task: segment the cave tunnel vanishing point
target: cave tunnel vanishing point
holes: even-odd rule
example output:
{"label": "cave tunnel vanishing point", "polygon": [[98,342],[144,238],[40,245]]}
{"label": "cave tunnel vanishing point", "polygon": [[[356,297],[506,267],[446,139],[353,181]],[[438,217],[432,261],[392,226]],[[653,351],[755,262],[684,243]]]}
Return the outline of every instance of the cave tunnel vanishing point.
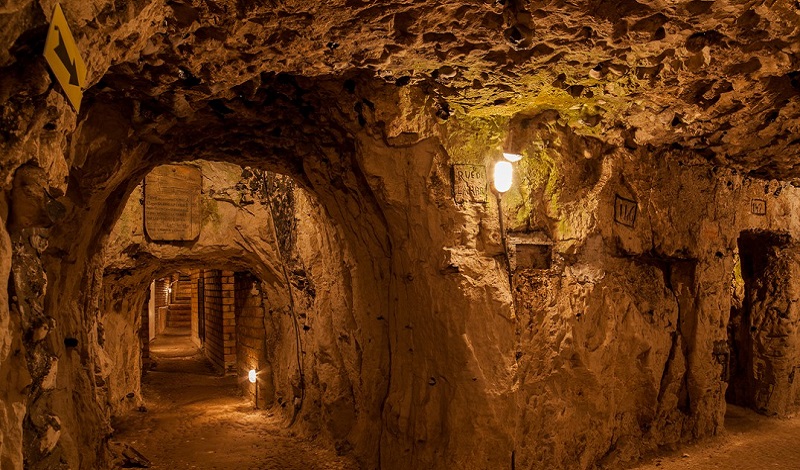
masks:
{"label": "cave tunnel vanishing point", "polygon": [[[8,286],[0,298],[0,469],[106,469],[116,464],[114,420],[146,406],[150,328],[156,287],[186,289],[188,339],[251,401],[248,369],[256,369],[264,385],[254,414],[365,469],[562,469],[623,468],[652,453],[724,434],[726,410],[735,405],[769,417],[789,417],[800,409],[800,331],[800,6],[796,1],[672,0],[527,1],[199,0],[10,0],[0,3],[0,217],[0,282]],[[494,168],[507,154],[517,155],[508,191],[495,191]]]}

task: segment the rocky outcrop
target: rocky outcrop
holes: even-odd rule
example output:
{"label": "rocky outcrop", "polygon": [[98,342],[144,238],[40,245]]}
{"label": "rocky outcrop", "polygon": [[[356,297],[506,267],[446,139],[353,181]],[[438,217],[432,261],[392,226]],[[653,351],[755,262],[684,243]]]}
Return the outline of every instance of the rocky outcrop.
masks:
{"label": "rocky outcrop", "polygon": [[[794,269],[788,251],[753,284],[735,275],[742,231],[797,236],[796,159],[798,9],[793,1],[777,1],[769,7],[733,1],[535,3],[521,1],[436,3],[334,1],[309,7],[308,2],[95,2],[63,1],[62,7],[90,71],[80,115],[71,109],[40,56],[52,4],[21,0],[0,7],[0,146],[5,240],[0,275],[9,277],[7,298],[0,308],[0,375],[9,386],[0,391],[0,465],[17,468],[95,468],[103,466],[110,416],[123,392],[136,391],[114,361],[137,361],[131,351],[111,346],[137,329],[128,316],[141,305],[143,283],[158,272],[137,262],[186,257],[190,247],[137,245],[140,261],[107,271],[107,247],[121,245],[112,227],[125,225],[125,206],[148,170],[163,163],[205,159],[284,174],[308,195],[281,181],[268,188],[280,251],[255,232],[241,238],[231,261],[258,274],[274,303],[275,361],[288,366],[275,381],[293,407],[301,377],[307,388],[299,424],[308,435],[319,431],[370,468],[537,468],[581,468],[630,460],[646,451],[713,434],[721,427],[727,382],[754,375],[739,361],[734,374],[727,329],[731,307],[745,309],[771,327],[749,336],[760,358],[772,357],[759,386],[780,391],[763,406],[772,412],[792,409],[791,360],[774,361],[776,342],[793,358],[793,341],[770,340],[773,330],[792,336],[791,289],[784,289],[776,273]],[[455,202],[452,165],[469,164],[488,170],[504,145],[523,153],[514,188],[501,199],[510,233],[510,281],[494,198]],[[300,337],[306,360],[297,368],[289,303],[308,328]],[[226,217],[245,214],[225,201]],[[211,254],[230,238],[210,240]]]}
{"label": "rocky outcrop", "polygon": [[[528,232],[531,220],[553,240],[553,262],[549,269],[521,269],[514,278],[522,330],[519,354],[523,407],[521,443],[530,450],[517,454],[529,463],[580,468],[598,461],[609,465],[632,459],[646,448],[672,446],[686,439],[716,433],[723,424],[725,390],[731,380],[728,371],[729,347],[743,347],[743,342],[728,342],[725,326],[738,295],[729,287],[737,283],[736,265],[743,241],[751,231],[784,241],[796,236],[797,224],[791,215],[797,189],[786,183],[755,180],[732,171],[693,161],[684,153],[648,154],[615,150],[596,153],[589,142],[577,148],[569,132],[560,136],[547,129],[551,144],[540,150],[538,168],[525,159],[519,164],[524,181],[531,181],[530,191],[521,184],[522,194],[512,194],[519,231]],[[760,386],[793,390],[785,365],[778,381],[759,374]],[[765,324],[791,322],[766,313],[754,302],[752,316],[762,315]],[[773,354],[794,354],[791,339]],[[777,262],[769,269],[790,276],[791,270]],[[754,334],[762,338],[773,335],[759,324]],[[793,290],[776,288],[773,295],[791,297]],[[750,257],[769,264],[767,255]],[[571,179],[577,174],[590,175],[585,179]],[[544,133],[528,138],[538,142]],[[623,210],[631,202],[636,211]]]}

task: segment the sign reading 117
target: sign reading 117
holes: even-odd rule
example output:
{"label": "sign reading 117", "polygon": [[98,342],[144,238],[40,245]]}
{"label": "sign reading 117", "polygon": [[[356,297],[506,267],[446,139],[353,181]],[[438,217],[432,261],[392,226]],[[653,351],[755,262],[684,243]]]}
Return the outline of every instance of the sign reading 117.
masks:
{"label": "sign reading 117", "polygon": [[55,8],[46,39],[44,54],[46,60],[75,110],[79,112],[86,75],[86,66],[81,57],[60,5],[57,2]]}

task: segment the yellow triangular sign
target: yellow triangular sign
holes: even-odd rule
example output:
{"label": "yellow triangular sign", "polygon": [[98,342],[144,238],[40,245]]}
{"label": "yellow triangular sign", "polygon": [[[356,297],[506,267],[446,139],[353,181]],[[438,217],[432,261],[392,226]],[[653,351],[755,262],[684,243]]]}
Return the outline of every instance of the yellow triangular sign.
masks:
{"label": "yellow triangular sign", "polygon": [[45,46],[44,55],[48,64],[58,80],[70,102],[78,113],[82,97],[82,90],[85,83],[87,69],[81,57],[60,5],[56,3]]}

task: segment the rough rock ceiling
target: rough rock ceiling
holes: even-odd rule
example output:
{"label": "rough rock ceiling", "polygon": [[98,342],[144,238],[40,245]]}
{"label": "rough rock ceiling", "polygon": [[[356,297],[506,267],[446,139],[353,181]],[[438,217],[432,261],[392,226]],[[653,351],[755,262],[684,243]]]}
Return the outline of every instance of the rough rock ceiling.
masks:
{"label": "rough rock ceiling", "polygon": [[[454,116],[490,117],[557,109],[561,122],[617,146],[675,146],[695,150],[715,163],[732,165],[759,175],[788,179],[800,175],[800,2],[785,0],[763,1],[678,1],[592,0],[587,2],[502,0],[495,1],[368,1],[354,0],[253,2],[247,0],[176,2],[138,0],[131,2],[62,2],[84,50],[97,51],[87,56],[92,87],[87,94],[87,103],[130,103],[142,128],[150,125],[149,139],[167,141],[183,134],[189,143],[224,130],[241,141],[264,133],[266,120],[284,123],[274,136],[298,140],[291,134],[315,108],[353,91],[353,79],[378,86],[417,87],[421,103],[441,120]],[[28,3],[6,6],[2,39],[9,51],[0,50],[0,66],[9,66],[30,52],[33,33],[42,31],[51,6]],[[208,127],[207,114],[226,120],[216,131]],[[352,120],[363,120],[359,105],[343,111]],[[393,107],[396,102],[367,101],[361,107]]]}

